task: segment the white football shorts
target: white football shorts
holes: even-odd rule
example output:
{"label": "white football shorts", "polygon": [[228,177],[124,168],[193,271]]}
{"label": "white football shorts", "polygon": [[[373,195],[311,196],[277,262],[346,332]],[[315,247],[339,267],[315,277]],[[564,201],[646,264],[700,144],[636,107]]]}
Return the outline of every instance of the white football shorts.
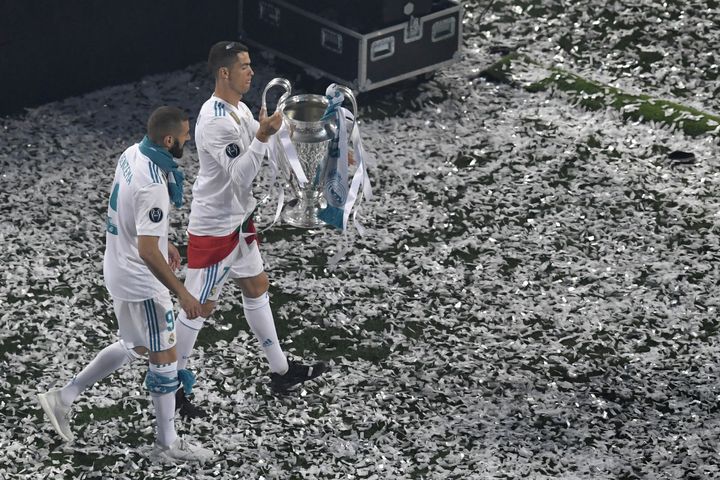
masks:
{"label": "white football shorts", "polygon": [[144,347],[153,352],[161,352],[171,348],[176,344],[175,317],[172,301],[169,292],[154,298],[137,302],[132,302],[114,299],[114,309],[118,322],[119,329],[118,334],[128,348]]}
{"label": "white football shorts", "polygon": [[223,286],[228,279],[255,277],[265,270],[256,240],[249,245],[241,238],[237,247],[226,257],[218,263],[201,269],[187,269],[185,285],[189,292],[198,299],[202,304],[209,300],[216,301],[219,297]]}

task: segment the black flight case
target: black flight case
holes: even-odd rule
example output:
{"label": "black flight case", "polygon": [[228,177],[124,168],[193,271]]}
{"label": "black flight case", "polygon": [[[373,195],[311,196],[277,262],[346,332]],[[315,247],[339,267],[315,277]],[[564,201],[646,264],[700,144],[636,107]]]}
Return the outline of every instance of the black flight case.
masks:
{"label": "black flight case", "polygon": [[302,67],[312,74],[325,77],[360,92],[367,91],[409,78],[440,69],[458,60],[462,39],[462,6],[454,0],[239,0],[240,36],[242,41]]}

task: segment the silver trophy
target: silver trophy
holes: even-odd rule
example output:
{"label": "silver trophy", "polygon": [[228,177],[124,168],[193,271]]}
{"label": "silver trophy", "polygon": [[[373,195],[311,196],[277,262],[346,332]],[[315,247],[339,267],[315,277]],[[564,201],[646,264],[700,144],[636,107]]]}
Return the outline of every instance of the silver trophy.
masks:
{"label": "silver trophy", "polygon": [[[337,133],[336,118],[322,119],[329,103],[325,95],[303,94],[289,97],[290,89],[289,81],[283,79],[273,79],[267,86],[263,95],[263,105],[265,105],[265,94],[271,86],[278,85],[285,87],[287,93],[283,95],[278,103],[278,109],[282,112],[283,120],[289,131],[289,137],[303,171],[308,180],[302,186],[293,167],[287,164],[287,154],[285,157],[286,163],[283,167],[296,198],[287,204],[283,212],[283,220],[293,226],[304,228],[313,228],[325,225],[318,217],[318,210],[326,206],[322,193],[324,166],[328,156],[330,143]],[[351,102],[353,110],[353,119],[357,114],[357,105],[355,97],[351,90],[343,86],[338,86],[338,90]],[[350,123],[349,131],[352,132],[354,121]]]}

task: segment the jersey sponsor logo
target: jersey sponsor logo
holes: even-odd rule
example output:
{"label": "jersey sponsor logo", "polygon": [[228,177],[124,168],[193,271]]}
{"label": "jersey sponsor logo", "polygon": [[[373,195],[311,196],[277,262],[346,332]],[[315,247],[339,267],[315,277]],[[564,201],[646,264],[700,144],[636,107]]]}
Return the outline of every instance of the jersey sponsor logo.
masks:
{"label": "jersey sponsor logo", "polygon": [[233,158],[237,157],[240,153],[240,148],[236,143],[232,143],[228,145],[227,146],[225,150],[226,153],[229,158]]}
{"label": "jersey sponsor logo", "polygon": [[156,208],[152,208],[149,212],[149,218],[152,222],[156,223],[160,222],[163,218],[163,212],[160,208],[154,207]]}

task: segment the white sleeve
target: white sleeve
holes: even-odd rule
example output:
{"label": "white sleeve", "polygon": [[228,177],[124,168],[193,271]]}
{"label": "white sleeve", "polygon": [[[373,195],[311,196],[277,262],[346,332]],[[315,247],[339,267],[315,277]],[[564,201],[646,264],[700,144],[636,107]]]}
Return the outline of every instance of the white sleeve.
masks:
{"label": "white sleeve", "polygon": [[135,219],[137,235],[142,235],[162,237],[166,236],[168,232],[169,197],[166,184],[162,183],[152,183],[137,190],[135,194]]}
{"label": "white sleeve", "polygon": [[214,118],[208,126],[210,134],[207,138],[206,147],[211,156],[227,171],[233,182],[242,187],[249,187],[259,172],[263,158],[267,150],[267,144],[259,141],[254,135],[247,149],[243,152],[243,143],[239,137],[237,132],[227,120],[219,117],[216,121]]}

